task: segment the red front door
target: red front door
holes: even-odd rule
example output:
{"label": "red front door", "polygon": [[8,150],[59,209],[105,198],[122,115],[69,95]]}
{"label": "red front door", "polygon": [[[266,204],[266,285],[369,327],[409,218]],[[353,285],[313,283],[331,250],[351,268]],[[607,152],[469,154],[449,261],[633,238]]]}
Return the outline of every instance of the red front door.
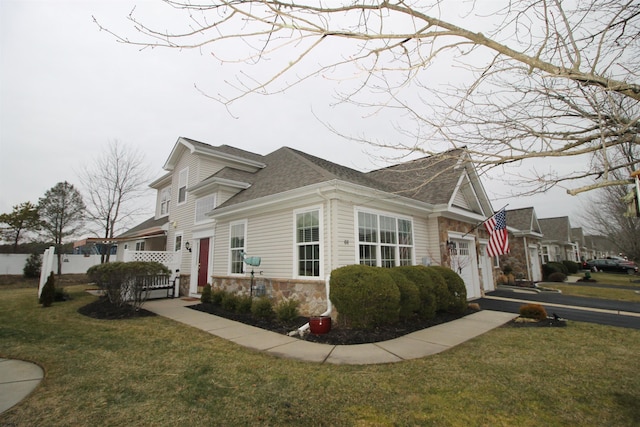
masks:
{"label": "red front door", "polygon": [[197,286],[201,287],[205,286],[208,282],[208,271],[209,249],[209,245],[210,239],[206,238],[204,239],[200,239],[199,249],[198,264],[198,282]]}

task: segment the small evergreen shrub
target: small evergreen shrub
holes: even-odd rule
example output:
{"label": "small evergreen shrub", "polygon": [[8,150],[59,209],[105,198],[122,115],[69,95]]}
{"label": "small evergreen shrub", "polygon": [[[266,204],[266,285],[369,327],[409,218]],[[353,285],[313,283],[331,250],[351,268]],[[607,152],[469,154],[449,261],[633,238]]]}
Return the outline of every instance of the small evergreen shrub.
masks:
{"label": "small evergreen shrub", "polygon": [[291,298],[291,299],[281,301],[275,308],[275,313],[277,320],[283,323],[287,323],[297,318],[299,315],[298,309],[299,305],[299,301],[295,299]]}
{"label": "small evergreen shrub", "polygon": [[543,306],[539,304],[528,304],[520,306],[519,313],[521,317],[534,319],[539,320],[543,320],[547,318],[547,313]]}
{"label": "small evergreen shrub", "polygon": [[63,289],[65,288],[60,288],[56,287],[55,290],[54,300],[55,302],[59,302],[68,301],[70,298],[69,294]]}
{"label": "small evergreen shrub", "polygon": [[549,262],[542,265],[543,279],[547,280],[552,273],[559,272],[566,274],[564,275],[568,274],[568,269],[563,263],[559,262]]}
{"label": "small evergreen shrub", "polygon": [[220,306],[224,297],[224,295],[227,293],[223,290],[219,289],[216,289],[211,291],[211,302],[212,304]]}
{"label": "small evergreen shrub", "polygon": [[42,260],[41,259],[41,255],[36,253],[32,253],[27,260],[23,269],[23,276],[26,278],[36,278],[40,277],[41,271]]}
{"label": "small evergreen shrub", "polygon": [[251,307],[251,311],[252,315],[258,318],[266,319],[270,319],[274,317],[275,313],[274,312],[273,305],[270,299],[266,297],[261,297],[254,300]]}
{"label": "small evergreen shrub", "polygon": [[402,320],[407,320],[414,316],[418,311],[421,305],[419,289],[413,282],[408,279],[401,273],[395,269],[390,269],[388,273],[391,275],[400,293],[399,310],[399,318]]}
{"label": "small evergreen shrub", "polygon": [[206,304],[212,302],[212,293],[211,286],[210,284],[206,284],[203,288],[200,300],[201,300],[201,302]]}
{"label": "small evergreen shrub", "polygon": [[441,266],[431,266],[430,268],[438,272],[444,279],[448,290],[449,296],[447,311],[455,313],[463,313],[467,307],[467,293],[464,281],[459,274],[447,267]]}
{"label": "small evergreen shrub", "polygon": [[399,321],[400,299],[400,292],[393,279],[387,269],[362,265],[351,265],[332,270],[330,282],[330,298],[338,311],[338,325],[364,329],[372,328],[378,325],[391,324]]}
{"label": "small evergreen shrub", "polygon": [[246,313],[250,313],[251,311],[253,300],[251,296],[247,295],[242,295],[244,296],[238,296],[237,299],[235,309],[236,312],[245,314]]}
{"label": "small evergreen shrub", "polygon": [[555,272],[550,274],[547,280],[553,282],[563,282],[565,281],[567,276],[564,273],[560,272]]}
{"label": "small evergreen shrub", "polygon": [[573,261],[564,260],[562,263],[566,268],[568,274],[576,274],[582,266],[580,264]]}
{"label": "small evergreen shrub", "polygon": [[239,297],[233,294],[229,293],[225,293],[222,298],[220,306],[225,310],[232,312],[236,311],[236,308],[239,302]]}
{"label": "small evergreen shrub", "polygon": [[54,274],[55,273],[51,272],[46,281],[42,289],[40,294],[39,303],[43,305],[43,307],[50,307],[53,303],[55,299],[55,279]]}

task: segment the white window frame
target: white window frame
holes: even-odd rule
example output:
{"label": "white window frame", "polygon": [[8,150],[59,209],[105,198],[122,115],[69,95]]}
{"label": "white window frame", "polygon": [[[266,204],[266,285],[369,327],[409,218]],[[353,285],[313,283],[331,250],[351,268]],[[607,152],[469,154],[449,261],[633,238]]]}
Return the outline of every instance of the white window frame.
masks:
{"label": "white window frame", "polygon": [[216,208],[217,204],[217,195],[214,193],[197,199],[195,202],[195,209],[194,224],[200,224],[209,220],[206,214]]}
{"label": "white window frame", "polygon": [[[245,220],[236,221],[229,223],[229,241],[228,246],[229,250],[228,275],[244,275],[245,271],[244,266],[244,262],[241,262],[241,272],[233,272],[234,256],[234,252],[241,251],[246,253],[247,241],[247,234],[248,222],[245,218]],[[243,226],[243,246],[232,247],[233,237],[233,233],[234,227]]]}
{"label": "white window frame", "polygon": [[171,186],[163,188],[160,193],[159,217],[164,217],[168,216],[170,212],[171,190]]}
{"label": "white window frame", "polygon": [[183,232],[179,232],[174,235],[174,250],[175,252],[182,251],[182,248],[184,244]]}
{"label": "white window frame", "polygon": [[[373,249],[371,252],[375,252],[372,257],[366,259],[371,261],[375,259],[375,265],[379,267],[387,267],[403,265],[415,265],[415,250],[414,221],[412,217],[401,215],[394,213],[377,210],[362,208],[356,208],[354,217],[355,227],[355,242],[357,242],[355,251],[356,263],[362,263],[361,252],[361,246],[367,246]],[[364,240],[360,241],[360,214],[371,216],[375,216],[375,225],[370,229],[375,229],[376,233],[374,237],[370,241]],[[395,237],[390,240],[383,241],[383,236],[381,227],[381,217],[394,220],[395,230],[385,230],[395,232]],[[409,235],[411,244],[401,243],[401,240],[406,243],[406,237],[402,239],[400,233],[400,221],[407,221],[411,228]],[[406,258],[400,259],[401,247],[405,250],[410,250],[411,254],[408,264]],[[393,257],[382,261],[383,250],[388,253],[390,247],[393,252]],[[374,265],[372,262],[365,262],[366,265]]]}
{"label": "white window frame", "polygon": [[[184,205],[187,201],[187,193],[186,189],[188,184],[189,168],[187,167],[179,171],[178,178],[178,188],[176,200],[177,200],[177,205]],[[184,197],[184,200],[181,200],[181,193]]]}
{"label": "white window frame", "polygon": [[[323,218],[323,211],[322,206],[319,205],[300,209],[293,210],[293,244],[294,250],[293,277],[300,279],[319,279],[324,277],[324,258],[323,235],[324,231]],[[314,212],[317,212],[318,218],[318,241],[310,241],[298,242],[298,216]],[[317,253],[318,259],[318,275],[300,275],[300,247],[315,246],[317,243],[318,249]]]}
{"label": "white window frame", "polygon": [[145,251],[145,248],[146,244],[145,240],[139,240],[135,242],[135,251]]}

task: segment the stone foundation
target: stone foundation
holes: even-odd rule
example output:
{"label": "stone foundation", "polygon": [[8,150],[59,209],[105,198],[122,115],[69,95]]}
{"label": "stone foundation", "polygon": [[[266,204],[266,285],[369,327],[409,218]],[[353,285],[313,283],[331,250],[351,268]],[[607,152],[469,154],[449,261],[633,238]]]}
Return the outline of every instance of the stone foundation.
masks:
{"label": "stone foundation", "polygon": [[305,316],[319,315],[326,311],[327,305],[325,282],[322,280],[310,280],[280,279],[257,277],[254,279],[253,290],[251,290],[251,277],[219,276],[214,276],[212,279],[212,289],[220,289],[230,293],[242,295],[265,296],[272,299],[274,304],[294,298],[300,302],[299,309],[300,315]]}

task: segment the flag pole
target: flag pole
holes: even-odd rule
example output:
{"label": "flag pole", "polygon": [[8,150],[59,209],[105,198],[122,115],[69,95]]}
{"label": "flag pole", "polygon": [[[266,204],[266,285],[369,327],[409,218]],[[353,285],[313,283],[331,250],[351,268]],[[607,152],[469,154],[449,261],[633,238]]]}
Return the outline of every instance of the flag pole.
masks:
{"label": "flag pole", "polygon": [[509,203],[497,210],[494,214],[487,218],[483,221],[475,226],[463,235],[461,238],[463,238],[475,230],[483,224],[492,218],[499,212],[503,210],[508,206],[509,206]]}

